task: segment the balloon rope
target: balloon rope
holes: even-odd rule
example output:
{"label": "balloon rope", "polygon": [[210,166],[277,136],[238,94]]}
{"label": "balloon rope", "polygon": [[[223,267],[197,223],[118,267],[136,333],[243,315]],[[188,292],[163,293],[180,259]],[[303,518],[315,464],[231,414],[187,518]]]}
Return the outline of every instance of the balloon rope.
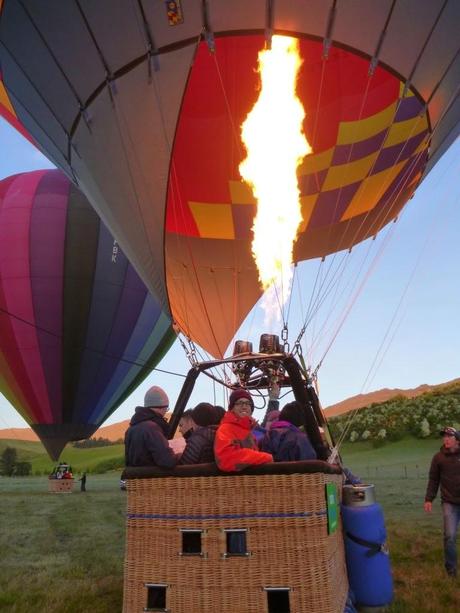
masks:
{"label": "balloon rope", "polygon": [[[321,291],[323,290],[322,284],[319,284],[315,301],[313,301],[313,292],[310,300],[310,304],[314,309],[313,314],[310,310],[310,305],[304,324],[296,342],[300,342],[301,338],[307,327],[323,302],[327,294],[321,299],[320,298]],[[370,85],[370,77],[367,82],[366,89],[363,95],[359,116],[360,118],[364,110],[365,103],[367,99]],[[324,282],[325,282],[333,266],[335,258],[337,254],[334,254],[331,261],[328,266],[328,270],[324,278]],[[354,145],[353,142],[348,155],[347,163],[350,161]],[[341,186],[338,193],[335,206],[337,208],[342,188]],[[358,230],[361,229],[363,224],[369,214],[369,210],[364,217],[364,219]],[[357,238],[358,234],[357,232],[352,242]],[[331,228],[329,228],[329,236],[330,238]],[[337,250],[338,252],[340,249],[340,242]],[[335,272],[332,280],[329,284],[334,280]],[[318,274],[317,279],[320,278]],[[346,223],[349,224],[350,220]],[[382,149],[383,143],[380,149]],[[386,140],[387,135],[385,137]],[[377,160],[378,155],[376,157]]]}
{"label": "balloon rope", "polygon": [[[206,320],[207,326],[212,336],[217,352],[223,355],[225,348],[220,347],[218,340],[215,334],[211,319],[203,293],[198,273],[198,269],[191,246],[188,233],[184,236],[176,233],[174,238],[179,252],[183,244],[185,245],[191,265],[192,272],[188,273],[188,266],[184,274],[193,275],[191,280],[194,280],[197,293],[197,299],[201,306]],[[170,173],[170,190],[176,189],[172,193],[173,199],[177,193],[178,200],[182,201],[175,162],[173,156],[171,156]],[[182,310],[184,314],[185,322],[181,322],[181,330],[184,323],[188,330],[182,330],[186,336],[189,336],[190,328],[188,313],[189,309],[186,297],[187,293],[183,284],[182,287]],[[173,206],[173,212],[177,226],[177,206]],[[195,54],[196,54],[201,39],[198,39]],[[182,218],[184,225],[186,225],[186,220]],[[193,63],[192,61],[190,68],[192,68]],[[215,52],[212,57],[215,57]]]}
{"label": "balloon rope", "polygon": [[[358,292],[354,296],[349,306],[346,311],[346,316],[342,319],[340,324],[339,324],[325,353],[321,359],[316,371],[319,368],[326,354],[327,354],[345,321],[350,311],[351,307],[355,302],[359,294],[362,291],[363,285],[362,283]],[[406,172],[403,182],[402,179],[397,186],[393,189],[393,192],[390,197],[395,201],[401,193],[410,176],[411,172]],[[384,226],[392,209],[392,205],[387,205],[386,210],[382,210],[381,214],[385,213],[384,218],[379,220],[378,215],[374,223],[378,221],[380,227]],[[365,216],[355,234],[354,242],[357,238],[362,227],[371,211],[368,211]],[[415,165],[423,152],[422,150],[409,165],[409,169]],[[412,127],[412,129],[409,138],[418,125],[418,120]],[[395,163],[397,163],[404,150],[404,146],[400,152],[399,151],[398,157]],[[381,146],[380,150],[382,149],[388,135],[388,131]],[[384,187],[381,188],[382,196]],[[401,102],[399,100],[398,109]],[[367,274],[365,281],[369,276]],[[372,170],[372,167],[369,172],[369,174]],[[376,160],[374,160],[374,166]],[[348,223],[350,223],[349,219]]]}
{"label": "balloon rope", "polygon": [[[354,291],[359,279],[362,275],[363,270],[373,245],[373,242],[370,242],[361,262],[358,270],[355,274],[354,279],[350,276],[348,280],[343,286],[339,295],[339,290],[342,279],[345,277],[344,272],[346,268],[350,266],[349,262],[353,256],[353,253],[349,253],[345,256],[346,261],[341,262],[341,273],[339,268],[337,269],[338,279],[334,283],[334,296],[331,301],[331,306],[321,326],[316,335],[312,337],[311,346],[310,346],[312,358],[311,361],[313,361],[313,355],[318,344],[326,335],[326,330],[332,318],[333,313],[339,302],[349,290],[348,298],[343,301],[346,305]],[[318,313],[320,305],[318,305]]]}
{"label": "balloon rope", "polygon": [[[128,364],[135,366],[144,367],[148,361],[142,362],[132,360],[101,350],[95,349],[83,344],[76,344],[69,349],[73,351],[82,350]],[[0,308],[0,314],[8,315],[10,317],[41,332],[58,339],[63,339],[63,335],[53,332],[35,324],[1,307]],[[155,368],[154,370],[177,376],[186,377],[184,375]]]}
{"label": "balloon rope", "polygon": [[[314,288],[310,297],[310,302],[304,324],[300,333],[296,340],[296,344],[299,344],[304,333],[312,318],[319,307],[314,304],[319,298],[322,288],[320,281],[317,293],[317,298],[313,299],[318,279],[320,279],[323,268],[321,260],[317,275]],[[358,119],[360,119],[364,111],[364,107],[367,99],[370,85],[370,77],[366,84],[366,88],[363,94],[360,111],[359,110]],[[320,96],[322,89],[322,85],[324,78],[326,62],[328,61],[326,57],[323,57],[322,68]],[[342,186],[340,186],[335,203],[334,216],[336,214],[342,190]],[[331,261],[328,265],[328,270],[324,278],[326,280],[333,265],[336,255],[335,253]],[[349,163],[353,151],[354,143],[352,143],[348,154],[348,158],[345,165]],[[332,227],[329,227],[327,243],[330,243]],[[319,104],[314,123],[317,124],[319,119]],[[315,305],[313,313],[309,309]],[[336,250],[336,251],[340,251],[340,247]]]}
{"label": "balloon rope", "polygon": [[[321,366],[327,354],[331,348],[346,320],[351,311],[351,309],[361,292],[364,286],[374,269],[377,262],[381,257],[384,249],[388,243],[389,239],[392,234],[392,230],[388,231],[385,239],[380,248],[363,280],[358,288],[354,293],[345,311],[338,324],[326,349],[315,370],[316,373]],[[400,190],[404,189],[404,185],[400,186]],[[408,180],[409,173],[407,174],[405,179]],[[387,207],[391,210],[391,206]]]}
{"label": "balloon rope", "polygon": [[393,225],[388,231],[382,244],[373,259],[363,279],[353,294],[347,307],[342,315],[338,324],[315,370],[316,373],[321,366],[326,356],[329,352],[333,344],[342,328],[352,309],[356,301],[374,270],[379,260],[380,260],[392,234],[395,226]]}
{"label": "balloon rope", "polygon": [[[423,257],[429,246],[434,244],[433,234],[440,234],[441,220],[436,210],[433,214],[433,220],[428,226],[430,230],[426,237],[405,287],[402,293],[399,301],[395,309],[386,333],[381,343],[364,382],[360,393],[363,393],[366,388],[375,377],[376,373],[380,367],[386,354],[394,339],[396,332],[399,328],[402,322],[403,316],[401,316],[399,322],[395,323],[409,292],[415,277],[419,270]],[[444,192],[439,198],[439,202],[445,202],[448,198],[448,189],[446,185]],[[389,341],[384,348],[392,326],[394,331]],[[460,194],[456,197],[455,206],[457,207],[460,196]],[[450,169],[454,162],[445,170],[445,175]],[[442,178],[440,178],[438,184],[442,184]],[[374,373],[371,372],[374,367]],[[458,169],[460,171],[460,163]]]}
{"label": "balloon rope", "polygon": [[[423,257],[430,243],[434,245],[433,230],[438,233],[441,226],[440,218],[437,210],[433,210],[433,221],[428,224],[428,230],[426,238],[422,245],[406,284],[402,292],[399,300],[395,308],[382,340],[359,392],[361,394],[365,393],[366,388],[375,377],[389,349],[404,318],[404,313],[401,314],[403,304],[407,300],[407,296],[421,265]],[[340,448],[349,432],[359,411],[365,407],[361,407],[351,412],[343,430],[337,442],[337,448]],[[444,193],[437,201],[445,203],[450,187],[446,185]],[[454,203],[457,208],[460,198],[460,194],[456,198]],[[438,184],[442,183],[442,177],[438,180]]]}

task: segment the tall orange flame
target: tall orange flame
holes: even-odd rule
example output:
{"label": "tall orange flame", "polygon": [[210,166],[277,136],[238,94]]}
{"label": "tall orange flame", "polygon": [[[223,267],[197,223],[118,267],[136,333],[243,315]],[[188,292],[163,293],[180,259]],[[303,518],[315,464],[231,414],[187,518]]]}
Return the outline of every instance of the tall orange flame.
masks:
{"label": "tall orange flame", "polygon": [[303,157],[312,151],[302,131],[302,124],[305,114],[302,104],[296,94],[296,81],[301,62],[297,39],[275,35],[272,39],[272,49],[259,52],[259,70],[261,81],[261,90],[257,101],[242,126],[242,139],[247,149],[247,157],[240,165],[239,169],[242,177],[251,187],[257,202],[257,213],[254,221],[252,251],[258,267],[260,281],[264,290],[274,283],[282,290],[283,302],[287,300],[292,273],[292,259],[293,245],[302,219],[297,176],[297,169]]}

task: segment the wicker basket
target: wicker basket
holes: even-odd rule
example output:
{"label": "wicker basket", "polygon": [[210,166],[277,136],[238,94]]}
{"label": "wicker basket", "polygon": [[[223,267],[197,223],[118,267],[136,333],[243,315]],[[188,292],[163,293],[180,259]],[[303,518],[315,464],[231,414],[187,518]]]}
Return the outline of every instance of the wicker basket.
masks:
{"label": "wicker basket", "polygon": [[[289,612],[294,613],[328,613],[343,612],[348,589],[341,525],[334,533],[328,535],[325,488],[326,483],[335,483],[340,493],[342,475],[323,472],[308,474],[249,474],[213,476],[169,476],[161,478],[131,478],[127,470],[128,507],[124,586],[124,613],[135,613],[148,610],[166,610],[175,613],[205,612],[260,613],[268,610],[268,588],[288,588]],[[245,530],[248,555],[226,556],[227,530]],[[183,532],[188,530],[201,531],[202,555],[182,555]],[[147,607],[149,584],[165,590],[165,604],[161,608]]]}
{"label": "wicker basket", "polygon": [[52,493],[72,493],[73,489],[74,479],[48,479],[48,491]]}

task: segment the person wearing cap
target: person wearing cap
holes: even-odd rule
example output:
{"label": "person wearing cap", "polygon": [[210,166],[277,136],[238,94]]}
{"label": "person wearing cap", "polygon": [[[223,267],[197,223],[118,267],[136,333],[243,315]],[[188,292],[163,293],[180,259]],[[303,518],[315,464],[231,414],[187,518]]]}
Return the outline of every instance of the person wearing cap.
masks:
{"label": "person wearing cap", "polygon": [[294,401],[285,405],[279,414],[278,419],[272,422],[265,435],[258,445],[260,449],[273,455],[275,462],[284,461],[289,461],[312,460],[317,459],[317,455],[310,442],[306,434],[299,429],[305,425],[305,411],[300,402]]}
{"label": "person wearing cap", "polygon": [[453,427],[446,427],[439,433],[443,438],[443,444],[440,451],[434,455],[430,466],[429,477],[425,498],[424,508],[426,512],[432,512],[432,502],[436,496],[440,485],[441,491],[441,497],[444,525],[444,550],[445,568],[449,576],[457,577],[457,562],[456,539],[457,530],[460,522],[460,432]]}
{"label": "person wearing cap", "polygon": [[243,389],[236,389],[231,394],[229,400],[229,408],[222,420],[217,430],[214,445],[214,452],[217,465],[220,470],[227,472],[240,471],[250,466],[273,462],[273,457],[268,453],[259,451],[254,437],[251,431],[256,421],[251,417],[254,406],[252,398],[248,391]]}
{"label": "person wearing cap", "polygon": [[187,440],[186,446],[180,459],[179,464],[197,464],[214,462],[214,449],[213,451],[215,437],[218,426],[219,416],[214,406],[205,402],[201,402],[191,412],[191,417],[193,424],[191,433]]}
{"label": "person wearing cap", "polygon": [[164,417],[169,405],[169,399],[163,389],[157,386],[153,386],[146,393],[144,399],[144,406],[137,406],[125,435],[125,466],[157,466],[167,468],[171,468],[176,465],[178,458],[170,447],[167,440],[168,430],[168,424]]}

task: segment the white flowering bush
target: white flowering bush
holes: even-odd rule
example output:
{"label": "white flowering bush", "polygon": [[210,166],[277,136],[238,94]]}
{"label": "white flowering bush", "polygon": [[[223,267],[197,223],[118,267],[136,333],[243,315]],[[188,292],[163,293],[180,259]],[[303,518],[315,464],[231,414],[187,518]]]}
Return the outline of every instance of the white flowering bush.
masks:
{"label": "white flowering bush", "polygon": [[428,437],[431,433],[430,425],[429,424],[428,420],[425,418],[421,421],[420,426],[420,435],[423,439],[424,438]]}
{"label": "white flowering bush", "polygon": [[[351,442],[363,441],[372,441],[373,445],[378,446],[389,441],[395,441],[409,435],[419,438],[437,437],[440,430],[446,426],[453,426],[460,430],[460,383],[453,383],[413,398],[398,396],[382,403],[374,403],[358,411],[353,417],[353,430],[347,439]],[[337,438],[344,430],[345,424],[347,424],[351,414],[347,413],[330,419],[329,424],[333,434]]]}

